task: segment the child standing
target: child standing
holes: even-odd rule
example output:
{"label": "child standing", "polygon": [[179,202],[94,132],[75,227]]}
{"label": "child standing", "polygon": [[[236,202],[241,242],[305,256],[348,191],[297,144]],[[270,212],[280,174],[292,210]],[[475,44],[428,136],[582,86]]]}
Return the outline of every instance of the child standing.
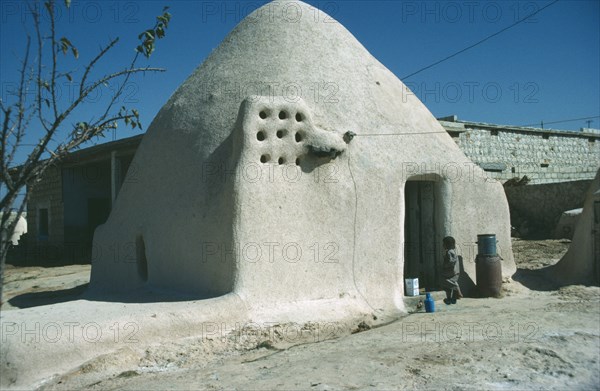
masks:
{"label": "child standing", "polygon": [[447,304],[456,304],[457,299],[459,299],[463,297],[458,284],[458,280],[460,273],[460,265],[459,258],[455,250],[455,239],[450,236],[443,238],[444,254],[444,258],[442,267],[443,287],[446,292],[447,297],[443,302]]}

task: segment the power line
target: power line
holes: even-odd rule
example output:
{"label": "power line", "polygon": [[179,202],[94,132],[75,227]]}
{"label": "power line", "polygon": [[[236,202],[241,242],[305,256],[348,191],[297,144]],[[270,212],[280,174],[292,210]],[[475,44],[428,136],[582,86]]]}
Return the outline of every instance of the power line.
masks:
{"label": "power line", "polygon": [[[600,116],[592,116],[588,117],[584,117],[571,119],[560,120],[548,122],[541,121],[545,125],[550,124],[554,124],[579,121],[589,120],[597,118],[600,118]],[[538,123],[536,124],[520,125],[524,127],[534,126],[538,126],[540,124]]]}
{"label": "power line", "polygon": [[430,131],[426,132],[416,132],[394,133],[380,133],[360,134],[356,134],[355,137],[380,136],[400,136],[413,135],[434,134],[445,134],[448,132],[444,131],[441,132],[437,131]]}
{"label": "power line", "polygon": [[560,0],[554,0],[554,1],[541,8],[536,11],[506,27],[495,33],[486,37],[481,40],[442,59],[435,62],[412,73],[400,79],[404,80],[423,71],[433,67],[458,55],[481,44],[486,41],[504,32],[543,11],[545,9],[557,3]]}

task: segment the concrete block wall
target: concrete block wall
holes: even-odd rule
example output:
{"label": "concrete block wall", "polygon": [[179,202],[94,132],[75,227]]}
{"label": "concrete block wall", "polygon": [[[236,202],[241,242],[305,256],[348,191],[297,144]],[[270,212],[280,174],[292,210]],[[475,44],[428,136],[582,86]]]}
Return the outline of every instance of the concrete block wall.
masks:
{"label": "concrete block wall", "polygon": [[600,164],[600,134],[586,129],[582,132],[510,127],[460,121],[440,121],[466,155],[485,170],[489,176],[502,182],[515,178],[521,178],[525,175],[530,179],[529,184],[541,184],[593,179]]}
{"label": "concrete block wall", "polygon": [[[43,245],[62,246],[64,239],[64,208],[62,196],[62,177],[61,170],[56,167],[49,167],[40,181],[36,183],[34,189],[30,194],[27,210],[28,238],[28,243],[34,245]],[[38,222],[38,208],[48,208],[49,228],[49,235],[47,240],[39,241]]]}

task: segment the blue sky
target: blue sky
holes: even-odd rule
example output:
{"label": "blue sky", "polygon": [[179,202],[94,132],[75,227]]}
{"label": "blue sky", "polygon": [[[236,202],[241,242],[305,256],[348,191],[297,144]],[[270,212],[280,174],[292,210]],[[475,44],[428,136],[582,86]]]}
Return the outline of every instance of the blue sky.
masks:
{"label": "blue sky", "polygon": [[[307,1],[340,21],[377,58],[412,89],[436,117],[456,114],[460,119],[503,124],[525,125],[595,116],[590,126],[600,128],[600,1],[562,0],[522,23],[470,50],[407,79],[403,77],[462,49],[508,26],[553,1],[507,1]],[[166,68],[168,72],[136,77],[127,87],[121,103],[140,110],[142,122],[146,127],[167,99],[243,17],[265,2],[261,1],[89,1],[74,0],[68,13],[59,0],[58,34],[69,38],[81,53],[77,62],[70,56],[60,57],[65,69],[76,69],[80,76],[83,66],[109,38],[122,37],[119,46],[96,68],[96,76],[123,68],[132,56],[138,33],[153,25],[155,16],[161,13],[163,6],[169,5],[172,18],[166,38],[158,42],[156,51],[147,64]],[[32,20],[24,1],[0,0],[0,69],[3,100],[7,99],[17,80],[19,61],[23,54],[26,27]],[[94,116],[105,96],[93,98],[69,123]],[[585,120],[545,125],[557,129],[578,129],[586,125]],[[75,86],[62,79],[61,96],[65,102]],[[140,132],[120,127],[115,138],[127,137]],[[32,141],[39,133],[33,130],[30,135]],[[315,11],[314,18],[326,18]]]}

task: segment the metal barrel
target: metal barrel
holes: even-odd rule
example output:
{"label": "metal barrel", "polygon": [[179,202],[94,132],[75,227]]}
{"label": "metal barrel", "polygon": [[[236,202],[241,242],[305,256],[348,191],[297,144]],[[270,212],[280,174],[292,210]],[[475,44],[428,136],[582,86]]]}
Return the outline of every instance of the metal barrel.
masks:
{"label": "metal barrel", "polygon": [[482,255],[495,256],[497,255],[496,244],[497,243],[495,234],[481,234],[477,235],[478,255]]}
{"label": "metal barrel", "polygon": [[492,256],[478,255],[476,258],[476,281],[478,292],[481,297],[500,297],[502,288],[502,271],[501,258],[498,256]]}

